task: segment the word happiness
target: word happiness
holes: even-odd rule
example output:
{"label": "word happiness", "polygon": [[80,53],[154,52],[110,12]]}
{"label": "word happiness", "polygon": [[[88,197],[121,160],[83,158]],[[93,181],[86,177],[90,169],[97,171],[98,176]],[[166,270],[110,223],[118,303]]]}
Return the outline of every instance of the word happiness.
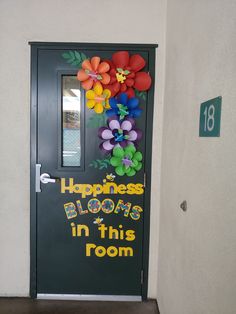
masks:
{"label": "word happiness", "polygon": [[124,184],[120,184],[118,185],[114,182],[106,182],[103,184],[74,184],[74,180],[73,178],[69,178],[69,183],[70,184],[66,185],[66,179],[62,177],[61,182],[61,193],[66,193],[66,191],[70,193],[76,193],[81,194],[82,198],[84,198],[90,195],[92,195],[95,197],[100,194],[127,194],[131,195],[133,194],[140,195],[144,193],[144,188],[143,184],[139,183],[136,184],[130,183],[126,185]]}

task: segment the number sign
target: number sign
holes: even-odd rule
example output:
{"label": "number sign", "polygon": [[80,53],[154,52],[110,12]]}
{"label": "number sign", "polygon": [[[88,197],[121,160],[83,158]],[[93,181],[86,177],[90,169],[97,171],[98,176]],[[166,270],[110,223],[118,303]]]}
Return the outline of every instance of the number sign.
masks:
{"label": "number sign", "polygon": [[220,135],[220,127],[221,113],[221,109],[222,97],[218,97],[213,99],[212,99],[205,102],[201,104],[200,111],[199,137],[219,137]]}

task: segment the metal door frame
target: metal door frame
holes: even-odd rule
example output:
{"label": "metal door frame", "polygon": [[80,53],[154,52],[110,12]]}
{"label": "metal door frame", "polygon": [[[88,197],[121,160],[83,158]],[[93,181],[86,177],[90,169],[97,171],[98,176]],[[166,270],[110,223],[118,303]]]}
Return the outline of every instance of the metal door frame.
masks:
{"label": "metal door frame", "polygon": [[159,46],[156,44],[136,44],[92,43],[71,43],[29,42],[31,49],[31,101],[30,124],[30,294],[31,298],[36,298],[37,294],[37,208],[37,194],[35,191],[35,166],[38,161],[37,146],[37,139],[38,119],[37,115],[38,109],[38,87],[38,52],[40,49],[47,50],[65,49],[98,50],[123,50],[136,51],[136,50],[148,52],[149,72],[152,78],[152,86],[147,95],[147,113],[146,130],[145,135],[146,137],[144,157],[145,163],[144,170],[145,174],[144,213],[143,243],[144,243],[142,260],[143,266],[142,291],[141,295],[143,300],[147,300],[148,280],[149,252],[150,224],[150,206],[151,184],[152,141],[153,121],[154,92],[155,80],[155,49]]}

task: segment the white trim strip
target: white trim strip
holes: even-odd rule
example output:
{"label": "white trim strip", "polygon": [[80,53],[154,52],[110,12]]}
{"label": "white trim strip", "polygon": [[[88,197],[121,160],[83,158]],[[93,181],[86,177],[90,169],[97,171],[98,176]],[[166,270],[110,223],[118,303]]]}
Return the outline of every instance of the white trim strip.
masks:
{"label": "white trim strip", "polygon": [[116,295],[93,295],[73,294],[37,294],[37,299],[52,300],[71,300],[90,301],[129,301],[133,302],[142,301],[142,300],[141,296],[136,296]]}

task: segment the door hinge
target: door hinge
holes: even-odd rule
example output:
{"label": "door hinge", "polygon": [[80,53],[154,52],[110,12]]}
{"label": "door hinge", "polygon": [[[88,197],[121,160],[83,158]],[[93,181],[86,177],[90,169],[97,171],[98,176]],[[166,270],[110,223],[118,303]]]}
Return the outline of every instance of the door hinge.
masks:
{"label": "door hinge", "polygon": [[146,186],[146,173],[144,171],[144,183],[143,184],[145,188]]}
{"label": "door hinge", "polygon": [[145,271],[141,270],[141,286],[143,284],[144,280],[144,272]]}

